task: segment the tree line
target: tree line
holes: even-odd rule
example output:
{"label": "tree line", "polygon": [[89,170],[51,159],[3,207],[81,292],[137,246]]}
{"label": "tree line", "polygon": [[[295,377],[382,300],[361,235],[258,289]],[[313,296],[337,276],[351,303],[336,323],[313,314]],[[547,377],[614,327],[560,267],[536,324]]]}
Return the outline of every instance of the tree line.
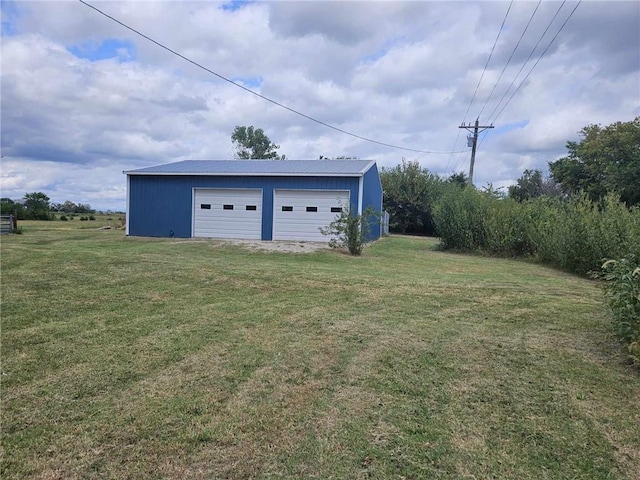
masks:
{"label": "tree line", "polygon": [[405,162],[389,170],[383,170],[381,177],[385,194],[385,206],[392,215],[391,226],[398,231],[415,230],[419,233],[434,233],[439,237],[441,248],[507,257],[523,257],[582,275],[588,274],[603,280],[605,299],[612,313],[613,330],[625,346],[628,358],[640,366],[640,117],[630,122],[618,122],[605,127],[591,125],[581,129],[579,142],[567,142],[568,155],[549,163],[550,176],[545,178],[540,170],[526,170],[506,194],[489,186],[482,189],[454,185],[420,168],[419,163]]}
{"label": "tree line", "polygon": [[33,192],[24,194],[22,201],[15,201],[6,197],[0,199],[0,211],[3,215],[16,214],[18,220],[53,220],[56,212],[70,214],[94,214],[95,210],[88,204],[76,203],[68,200],[63,203],[52,203],[47,195],[42,192]]}
{"label": "tree line", "polygon": [[[510,186],[505,194],[489,185],[483,189],[498,198],[507,199],[522,203],[543,197],[559,199],[565,201],[584,194],[587,199],[599,205],[610,195],[617,196],[627,207],[640,206],[640,116],[629,122],[617,122],[608,126],[590,125],[578,132],[581,139],[577,142],[569,141],[566,146],[568,153],[565,157],[549,162],[550,175],[546,178],[541,170],[525,170],[514,186]],[[418,163],[404,160],[393,168],[381,170],[381,180],[384,192],[384,209],[390,213],[390,228],[393,232],[437,235],[433,217],[434,205],[451,190],[466,188],[466,176],[460,172],[445,179],[422,168]]]}
{"label": "tree line", "polygon": [[[597,203],[610,194],[616,195],[629,207],[640,204],[640,116],[629,122],[617,122],[607,126],[589,125],[578,132],[580,140],[566,142],[567,155],[548,164],[550,175],[546,177],[540,169],[525,170],[514,186],[510,186],[504,196],[490,185],[485,188],[500,196],[523,202],[542,197],[566,199],[583,194],[592,201]],[[390,213],[391,220],[390,227],[393,232],[432,235],[436,234],[433,219],[433,207],[436,201],[452,188],[465,188],[467,179],[465,173],[455,173],[446,179],[421,168],[417,162],[403,160],[400,164],[390,169],[381,168],[381,177],[384,193],[384,209]],[[271,141],[262,129],[251,126],[236,126],[231,136],[235,159],[286,159],[277,152],[280,146]],[[336,157],[336,159],[350,159],[353,157]]]}

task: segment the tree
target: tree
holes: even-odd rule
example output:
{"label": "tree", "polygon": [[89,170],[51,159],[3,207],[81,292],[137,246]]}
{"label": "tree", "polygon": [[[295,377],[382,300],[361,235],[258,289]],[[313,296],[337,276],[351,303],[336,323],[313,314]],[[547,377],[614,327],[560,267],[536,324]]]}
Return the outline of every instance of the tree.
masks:
{"label": "tree", "polygon": [[539,169],[533,170],[526,169],[517,181],[516,185],[509,186],[508,191],[509,197],[521,202],[543,196],[550,196],[557,197],[562,195],[559,186],[554,182],[552,178],[544,178],[542,173]]}
{"label": "tree", "polygon": [[285,156],[280,156],[277,151],[281,147],[272,142],[262,129],[256,129],[252,126],[236,126],[231,137],[233,145],[236,150],[234,156],[238,159],[280,159],[284,160]]}
{"label": "tree", "polygon": [[320,155],[318,160],[358,160],[358,156],[347,156],[343,155],[335,157],[331,157]]}
{"label": "tree", "polygon": [[465,173],[461,172],[457,172],[450,175],[447,179],[447,183],[453,184],[459,186],[463,188],[467,186],[468,184],[468,177]]}
{"label": "tree", "polygon": [[418,233],[431,235],[435,232],[431,213],[433,203],[441,194],[443,182],[440,178],[432,174],[427,169],[422,169],[417,161],[413,162],[403,159],[402,163],[391,169],[382,169],[380,176],[384,194],[384,203],[383,208],[390,213],[390,228],[401,233]]}
{"label": "tree", "polygon": [[517,181],[516,185],[509,186],[508,191],[509,197],[521,202],[534,198],[540,197],[542,194],[542,185],[543,181],[542,172],[539,170],[532,170],[526,169],[523,174]]}
{"label": "tree", "polygon": [[41,192],[26,193],[23,198],[24,202],[25,215],[27,219],[40,220],[50,220],[50,198],[45,194]]}
{"label": "tree", "polygon": [[567,145],[568,155],[555,161],[549,163],[552,178],[559,184],[564,192],[573,195],[583,190],[594,201],[600,201],[607,193],[616,192],[628,206],[640,205],[640,134],[640,116],[629,122],[617,122],[605,127],[598,125],[590,125],[583,128],[579,133],[581,140],[577,142],[568,141]]}
{"label": "tree", "polygon": [[74,202],[67,200],[61,205],[59,212],[60,211],[66,213],[75,213],[75,208],[76,210],[77,206]]}
{"label": "tree", "polygon": [[17,218],[21,220],[25,218],[24,206],[20,203],[15,202],[9,198],[5,197],[0,199],[0,213],[4,215],[9,215],[16,214]]}
{"label": "tree", "polygon": [[73,213],[81,213],[79,214],[88,213],[95,213],[95,210],[91,209],[91,206],[88,204],[84,204],[80,203],[75,206]]}

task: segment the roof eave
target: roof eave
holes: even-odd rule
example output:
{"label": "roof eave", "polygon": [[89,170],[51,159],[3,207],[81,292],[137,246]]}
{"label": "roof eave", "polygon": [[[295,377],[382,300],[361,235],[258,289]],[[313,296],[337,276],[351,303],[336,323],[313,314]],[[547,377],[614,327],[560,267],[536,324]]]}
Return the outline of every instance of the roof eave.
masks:
{"label": "roof eave", "polygon": [[123,174],[130,175],[155,176],[227,176],[276,177],[358,177],[362,177],[370,167],[361,172],[355,173],[271,173],[259,172],[247,173],[239,173],[193,172],[151,172],[123,171]]}

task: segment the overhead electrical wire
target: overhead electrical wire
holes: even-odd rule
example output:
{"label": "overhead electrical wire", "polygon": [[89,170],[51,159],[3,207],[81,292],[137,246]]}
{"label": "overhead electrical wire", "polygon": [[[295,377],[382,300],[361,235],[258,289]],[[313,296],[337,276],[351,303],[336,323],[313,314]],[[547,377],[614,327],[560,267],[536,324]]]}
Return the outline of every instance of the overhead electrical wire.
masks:
{"label": "overhead electrical wire", "polygon": [[[448,172],[448,168],[455,152],[453,150],[450,154],[450,155],[444,170]],[[458,129],[458,130],[454,143],[453,148],[455,148],[457,144],[459,136],[460,136],[461,129]],[[458,154],[461,155],[461,153]]]}
{"label": "overhead electrical wire", "polygon": [[[563,0],[562,4],[558,8],[534,47],[516,75],[489,116],[492,125],[498,119],[507,106],[517,93],[531,74],[537,65],[544,56],[577,9],[583,0],[579,0],[542,53],[526,75],[513,92],[504,105],[500,106],[514,84],[542,41],[566,2],[566,0]],[[482,108],[478,117],[482,114],[495,90],[499,81],[500,80],[523,38],[540,5],[541,0],[539,1],[526,26],[493,88],[490,94]],[[484,133],[478,145],[482,145],[488,134],[488,130]],[[454,167],[454,172],[458,165],[462,156],[460,153]],[[469,110],[473,101],[473,97],[465,116],[465,120]],[[459,135],[459,131],[453,148],[455,149]],[[447,164],[447,169],[453,155],[452,153]]]}
{"label": "overhead electrical wire", "polygon": [[[564,28],[579,6],[582,2],[582,0],[579,0],[573,9],[567,17],[547,46],[543,51],[537,60],[526,75],[513,92],[507,101],[498,112],[492,121],[496,121],[519,90],[524,84],[527,79],[531,74],[537,65],[541,60]],[[481,145],[486,137],[486,133],[481,140]]]}
{"label": "overhead electrical wire", "polygon": [[500,28],[490,52],[489,56],[483,70],[477,85],[474,91],[473,95],[463,119],[463,123],[465,122],[470,109],[475,99],[478,90],[493,54],[496,46],[504,27],[507,18],[513,4],[513,0],[511,0],[508,8]]}
{"label": "overhead electrical wire", "polygon": [[359,139],[368,142],[391,148],[414,152],[428,154],[444,154],[448,155],[461,152],[439,151],[430,151],[410,148],[383,142],[372,139],[350,132],[317,119],[285,105],[254,91],[218,73],[185,56],[148,36],[92,5],[83,0],[77,0],[81,3],[138,35],[165,50],[198,67],[215,76],[264,100],[309,120],[339,132]]}
{"label": "overhead electrical wire", "polygon": [[[475,89],[470,102],[464,115],[462,123],[466,122],[467,116],[474,101],[478,90],[493,54],[498,41],[504,28],[505,23],[511,9],[514,0],[511,0],[508,8],[506,12],[500,28],[490,52],[489,56],[483,70]],[[459,153],[458,160],[456,160],[456,169],[461,157],[461,154],[467,152],[464,150],[457,152],[454,151],[456,147],[460,132],[459,130],[456,137],[449,160],[446,165],[445,170],[447,170],[449,166],[450,161],[454,153]]]}
{"label": "overhead electrical wire", "polygon": [[518,78],[520,74],[527,64],[542,41],[551,26],[563,7],[567,0],[564,0],[558,8],[542,34],[524,62],[510,84],[507,88],[498,102],[496,106],[489,115],[490,120],[499,108],[502,102],[506,97],[512,87]]}
{"label": "overhead electrical wire", "polygon": [[544,56],[553,43],[560,33],[564,28],[579,6],[583,0],[579,0],[558,31],[551,40],[545,49],[530,70],[517,87],[504,105],[496,115],[493,121],[496,121],[500,116],[506,107],[525,82],[540,61]]}
{"label": "overhead electrical wire", "polygon": [[478,115],[480,117],[490,100],[495,90],[512,59],[519,46],[531,23],[543,0],[539,0],[521,35],[518,41],[512,51],[507,61],[494,85],[489,95],[485,101],[483,106]]}

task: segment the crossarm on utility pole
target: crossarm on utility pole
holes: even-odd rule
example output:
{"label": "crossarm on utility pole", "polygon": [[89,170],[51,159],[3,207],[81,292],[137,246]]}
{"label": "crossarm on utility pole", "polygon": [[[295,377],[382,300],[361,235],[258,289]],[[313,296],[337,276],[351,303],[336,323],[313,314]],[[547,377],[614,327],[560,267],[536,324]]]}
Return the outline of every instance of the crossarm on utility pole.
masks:
{"label": "crossarm on utility pole", "polygon": [[477,145],[478,133],[479,133],[487,129],[495,128],[493,125],[485,126],[479,126],[479,119],[476,120],[474,125],[469,124],[465,125],[464,123],[458,128],[463,128],[471,132],[473,128],[473,141],[468,180],[468,184],[471,185],[473,184],[473,178],[475,159]]}

